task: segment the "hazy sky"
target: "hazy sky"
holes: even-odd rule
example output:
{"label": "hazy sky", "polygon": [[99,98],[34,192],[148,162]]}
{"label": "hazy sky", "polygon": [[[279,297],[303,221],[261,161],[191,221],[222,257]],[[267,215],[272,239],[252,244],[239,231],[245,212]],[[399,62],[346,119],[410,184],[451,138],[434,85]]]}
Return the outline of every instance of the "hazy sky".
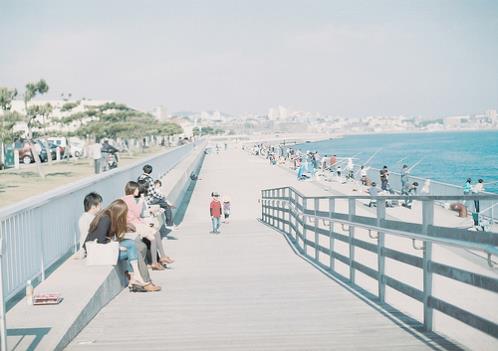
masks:
{"label": "hazy sky", "polygon": [[216,109],[230,113],[256,112],[265,114],[269,107],[280,105],[334,115],[359,116],[374,114],[396,114],[432,116],[471,113],[498,107],[498,0],[442,1],[374,1],[312,1],[231,0],[221,1],[138,1],[78,0],[44,1],[0,0],[0,86],[16,87],[21,91],[26,82],[45,77],[50,87],[50,97],[59,97],[61,92],[70,92],[77,98],[112,99],[145,109],[164,104],[170,111]]}

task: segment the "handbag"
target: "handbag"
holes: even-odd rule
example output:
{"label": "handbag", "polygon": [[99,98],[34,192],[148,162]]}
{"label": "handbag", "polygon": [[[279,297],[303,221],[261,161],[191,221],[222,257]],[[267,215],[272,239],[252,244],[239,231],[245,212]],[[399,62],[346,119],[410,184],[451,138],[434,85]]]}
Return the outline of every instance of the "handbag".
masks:
{"label": "handbag", "polygon": [[85,243],[86,250],[87,252],[86,265],[89,266],[116,265],[118,260],[119,254],[119,242],[113,241],[103,244],[97,243],[97,240],[91,241]]}

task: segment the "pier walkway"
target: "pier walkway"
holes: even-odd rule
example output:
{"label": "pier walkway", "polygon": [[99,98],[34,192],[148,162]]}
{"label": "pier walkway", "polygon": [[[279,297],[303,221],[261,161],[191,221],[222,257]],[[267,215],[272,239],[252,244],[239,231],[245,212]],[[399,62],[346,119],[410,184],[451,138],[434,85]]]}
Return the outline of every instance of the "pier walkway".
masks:
{"label": "pier walkway", "polygon": [[[277,167],[269,167],[265,160],[249,156],[238,149],[207,156],[180,229],[173,234],[179,239],[165,241],[166,252],[177,260],[170,270],[153,273],[153,280],[164,288],[160,293],[135,294],[124,291],[99,313],[97,317],[74,339],[67,349],[72,350],[306,350],[419,350],[452,348],[445,340],[415,330],[367,302],[296,255],[281,234],[260,222],[261,205],[258,201],[261,189],[287,185],[298,186],[300,190],[317,191],[313,184],[290,181],[285,171]],[[232,211],[230,224],[223,224],[221,235],[210,234],[209,201],[212,190],[231,197]]]}

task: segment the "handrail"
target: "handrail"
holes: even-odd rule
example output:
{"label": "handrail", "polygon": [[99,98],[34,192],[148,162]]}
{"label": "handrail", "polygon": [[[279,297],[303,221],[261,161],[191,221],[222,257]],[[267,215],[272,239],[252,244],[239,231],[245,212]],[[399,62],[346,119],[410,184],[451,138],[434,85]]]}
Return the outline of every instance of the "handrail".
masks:
{"label": "handrail", "polygon": [[[449,246],[459,248],[463,254],[469,250],[486,252],[483,263],[494,269],[493,255],[498,256],[498,234],[486,231],[473,231],[457,228],[442,227],[434,225],[434,202],[442,200],[465,200],[498,199],[498,195],[434,196],[306,196],[290,186],[262,190],[262,221],[282,232],[299,253],[315,265],[342,281],[347,280],[353,287],[358,286],[360,291],[365,291],[356,280],[356,270],[377,281],[377,297],[363,296],[382,307],[386,302],[386,286],[422,303],[423,307],[423,326],[426,331],[433,331],[433,309],[493,337],[498,338],[498,324],[479,315],[443,300],[441,296],[433,296],[432,287],[434,274],[474,287],[494,293],[498,293],[498,277],[468,271],[457,265],[446,264],[433,260],[432,253],[433,245]],[[386,200],[422,200],[422,223],[410,223],[386,218]],[[386,265],[401,263],[422,269],[422,289],[387,273]],[[360,216],[356,214],[356,201],[364,199],[377,200],[376,217]],[[385,245],[386,233],[393,241],[397,237],[412,239],[407,250],[416,250],[422,253],[422,257],[405,250]],[[377,255],[377,264],[375,268],[359,260],[355,252],[356,247]],[[348,213],[336,212],[337,199],[347,199]],[[337,271],[335,261],[349,266],[349,276],[345,276],[343,271]],[[349,247],[349,254],[336,250],[335,241],[341,242]],[[324,254],[328,256],[326,265],[319,257]],[[320,236],[329,238],[327,246],[323,246],[327,241],[320,240]],[[365,231],[365,237],[357,236],[361,231]],[[328,199],[328,205],[322,200]],[[372,235],[373,230],[378,235]],[[438,259],[448,259],[442,256]]]}
{"label": "handrail", "polygon": [[315,196],[307,196],[292,187],[282,187],[278,188],[274,188],[262,190],[263,195],[265,191],[276,190],[290,189],[304,199],[339,199],[372,200],[404,200],[408,199],[412,200],[425,201],[458,200],[462,201],[467,200],[498,200],[498,194],[484,194],[460,195],[462,196],[456,195],[380,195],[376,196],[362,195],[337,195]]}
{"label": "handrail", "polygon": [[[413,239],[433,242],[450,246],[482,251],[489,254],[498,256],[498,247],[487,244],[483,244],[476,242],[456,239],[447,239],[439,237],[431,236],[431,228],[440,228],[432,225],[427,234],[418,233],[404,230],[390,228],[383,226],[371,225],[364,223],[346,220],[335,217],[332,218],[313,214],[306,214],[300,210],[297,206],[292,205],[295,209],[306,217],[313,218],[320,220],[325,220],[329,222],[336,222],[352,226],[359,227],[376,231],[388,232],[392,234]],[[496,236],[496,240],[498,241],[498,234],[490,232],[478,232],[472,234],[481,236],[484,233],[490,235]],[[357,218],[361,217],[367,219],[374,220],[373,218],[360,216],[353,216]],[[381,223],[395,222],[396,221],[383,220]],[[285,200],[281,200],[290,204],[291,204],[291,201]]]}

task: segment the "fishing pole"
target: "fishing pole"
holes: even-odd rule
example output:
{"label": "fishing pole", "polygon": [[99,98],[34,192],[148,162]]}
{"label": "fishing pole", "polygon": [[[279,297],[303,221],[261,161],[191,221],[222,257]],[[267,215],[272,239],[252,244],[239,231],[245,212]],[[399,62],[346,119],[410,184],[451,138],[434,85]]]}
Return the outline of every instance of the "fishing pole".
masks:
{"label": "fishing pole", "polygon": [[403,161],[409,157],[405,157],[395,162],[394,165],[395,165]]}
{"label": "fishing pole", "polygon": [[486,185],[498,183],[498,181],[491,181],[493,182],[488,182],[482,184],[485,185]]}
{"label": "fishing pole", "polygon": [[377,154],[383,149],[381,148],[375,152],[364,164],[363,162],[363,165],[367,165],[375,156]]}
{"label": "fishing pole", "polygon": [[426,158],[424,157],[422,158],[413,165],[408,169],[408,172],[412,171],[413,167],[414,168],[419,164]]}

